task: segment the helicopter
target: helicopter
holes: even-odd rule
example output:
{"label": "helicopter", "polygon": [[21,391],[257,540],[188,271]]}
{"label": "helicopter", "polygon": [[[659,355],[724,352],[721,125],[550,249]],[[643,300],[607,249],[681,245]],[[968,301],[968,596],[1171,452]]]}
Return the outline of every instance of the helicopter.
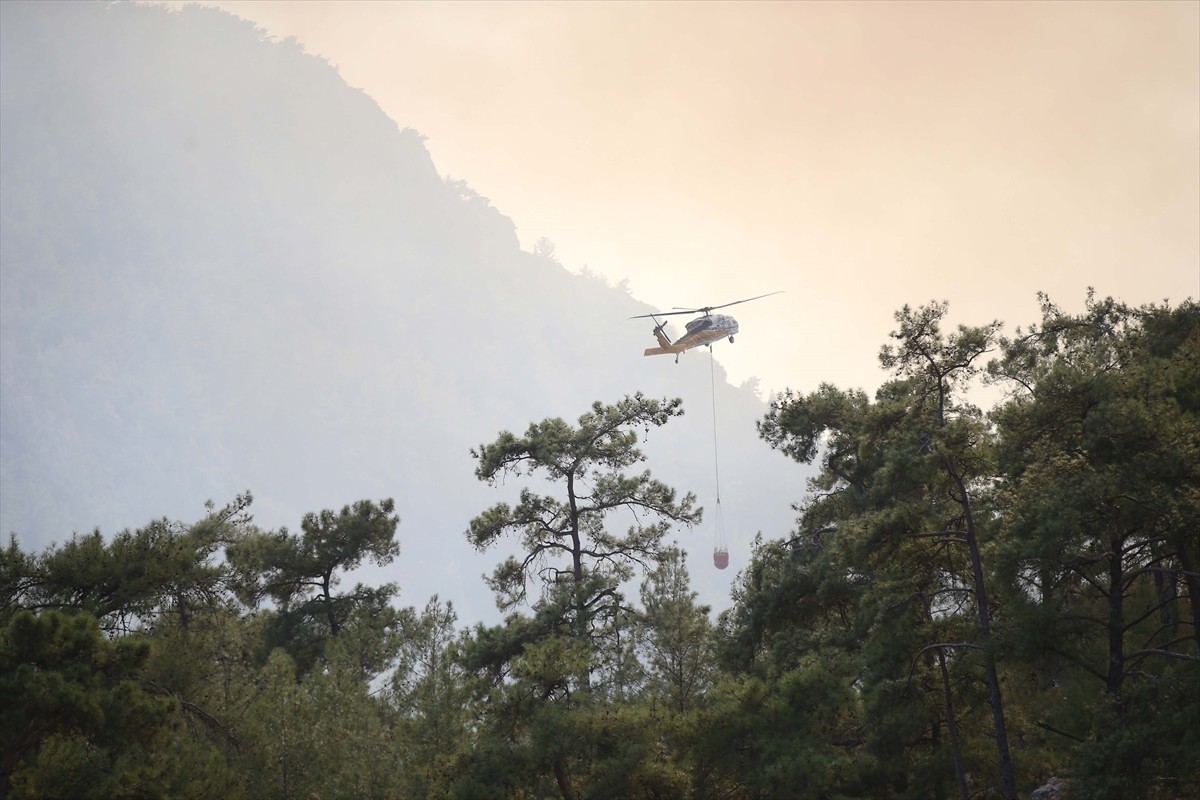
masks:
{"label": "helicopter", "polygon": [[[730,315],[712,314],[714,310],[781,293],[782,290],[715,306],[676,310],[632,317],[629,319],[652,318],[656,324],[652,331],[659,344],[658,347],[646,348],[644,356],[675,354],[677,364],[680,355],[687,350],[706,345],[711,346],[714,342],[727,337],[730,342],[734,342],[734,336],[739,330],[737,320]],[[660,323],[656,317],[698,313],[703,315],[686,323],[686,333],[673,343],[664,332],[666,321]]]}

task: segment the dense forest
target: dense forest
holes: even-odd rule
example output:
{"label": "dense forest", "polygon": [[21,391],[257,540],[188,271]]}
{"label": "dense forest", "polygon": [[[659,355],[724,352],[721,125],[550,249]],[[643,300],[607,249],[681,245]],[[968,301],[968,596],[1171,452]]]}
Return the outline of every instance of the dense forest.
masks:
{"label": "dense forest", "polygon": [[[667,534],[700,518],[696,499],[657,480],[641,447],[681,413],[679,400],[633,394],[531,423],[521,435],[506,431],[471,451],[475,475],[496,501],[458,524],[473,547],[490,554],[501,540],[512,545],[486,581],[507,616],[500,625],[459,626],[453,605],[434,596],[422,607],[399,607],[395,584],[348,586],[359,566],[392,561],[406,540],[392,499],[364,500],[304,515],[297,530],[258,528],[246,493],[191,523],[158,520],[107,539],[96,533],[30,553],[12,539],[3,555],[0,649],[0,797],[725,798],[1184,798],[1200,793],[1200,563],[1200,309],[1194,301],[1139,307],[1090,297],[1085,312],[1069,315],[1043,297],[1042,320],[1006,335],[996,323],[944,331],[945,304],[902,309],[879,359],[887,377],[874,396],[830,385],[777,397],[759,424],[760,444],[815,467],[795,531],[766,531],[736,583],[732,606],[715,620],[691,589],[687,559]],[[1004,396],[987,412],[968,403],[968,389],[982,380]]]}

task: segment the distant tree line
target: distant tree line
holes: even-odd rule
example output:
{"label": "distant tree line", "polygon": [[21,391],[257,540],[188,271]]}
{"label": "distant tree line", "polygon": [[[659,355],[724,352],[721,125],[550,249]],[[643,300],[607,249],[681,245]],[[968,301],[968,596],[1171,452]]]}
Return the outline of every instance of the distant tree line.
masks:
{"label": "distant tree line", "polygon": [[[78,535],[39,554],[23,552],[14,535],[0,561],[0,798],[639,798],[911,798],[1023,798],[1055,777],[1069,798],[1180,798],[1200,795],[1200,309],[1195,302],[1135,308],[1090,296],[1084,313],[1069,315],[1043,297],[1041,321],[1006,338],[997,323],[943,332],[945,304],[902,309],[880,360],[889,377],[873,396],[824,384],[811,394],[783,393],[758,425],[764,443],[820,470],[799,505],[797,530],[759,541],[735,587],[732,607],[713,621],[690,587],[686,554],[668,543],[671,530],[700,522],[701,508],[642,469],[641,439],[683,412],[680,401],[634,395],[592,407],[574,423],[549,418],[472,450],[479,480],[520,485],[515,502],[499,502],[466,523],[466,537],[482,551],[506,539],[517,548],[486,578],[507,618],[500,625],[460,628],[452,605],[433,596],[423,608],[397,608],[397,585],[346,585],[363,562],[386,565],[398,554],[399,515],[390,499],[305,515],[297,531],[259,529],[247,493],[191,524],[160,521],[112,536]],[[1004,389],[1005,398],[987,413],[966,401],[968,387],[978,380]]]}

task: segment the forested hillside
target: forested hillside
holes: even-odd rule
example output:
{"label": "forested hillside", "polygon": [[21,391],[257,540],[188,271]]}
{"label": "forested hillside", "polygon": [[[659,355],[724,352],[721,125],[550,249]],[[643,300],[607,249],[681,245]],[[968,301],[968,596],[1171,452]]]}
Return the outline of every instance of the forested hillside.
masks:
{"label": "forested hillside", "polygon": [[[477,578],[491,568],[460,537],[468,519],[487,500],[471,473],[470,447],[543,416],[573,416],[596,401],[613,402],[632,392],[683,399],[688,414],[658,440],[655,473],[713,505],[712,365],[707,352],[692,352],[677,365],[640,355],[652,342],[650,321],[626,319],[653,310],[599,279],[568,271],[545,246],[536,254],[520,250],[512,223],[462,181],[440,177],[419,133],[388,118],[368,96],[345,85],[332,66],[223,12],[191,6],[180,13],[129,4],[4,2],[0,127],[0,357],[0,529],[33,549],[99,528],[106,536],[159,517],[194,519],[208,498],[222,505],[247,489],[255,495],[255,520],[269,527],[292,525],[304,512],[365,497],[395,497],[404,552],[379,578],[398,582],[411,601],[450,595],[470,621],[496,615]],[[767,408],[751,389],[730,387],[718,362],[715,377],[723,473],[722,497],[734,565],[745,564],[756,531],[779,533],[791,525],[806,473],[756,441],[754,422]],[[697,574],[706,602],[725,605],[733,572]],[[685,547],[701,555],[713,548],[714,530],[704,525],[677,531]],[[768,346],[747,329],[734,347]]]}
{"label": "forested hillside", "polygon": [[[588,410],[573,424],[554,417],[475,449],[477,478],[499,489],[506,476],[542,475],[543,487],[481,509],[466,528],[473,546],[513,540],[517,554],[496,562],[488,583],[509,615],[500,626],[460,626],[452,605],[433,598],[423,609],[396,607],[396,585],[341,582],[364,560],[386,564],[398,555],[396,508],[390,498],[307,514],[296,533],[251,525],[248,496],[191,524],[157,523],[105,540],[97,534],[34,554],[12,544],[4,553],[0,679],[5,700],[0,795],[96,797],[693,798],[1020,798],[1184,798],[1199,792],[1200,643],[1196,628],[1200,502],[1200,310],[1195,303],[1134,309],[1106,299],[1071,317],[1046,301],[1043,320],[1006,339],[994,324],[943,332],[944,305],[902,310],[881,362],[890,377],[874,397],[833,386],[780,398],[760,422],[763,440],[799,461],[820,463],[797,532],[760,542],[717,626],[690,588],[688,561],[665,538],[670,527],[695,515],[693,501],[645,473],[638,443],[677,420],[679,404],[636,396]],[[1011,395],[987,415],[963,401],[963,385],[983,372]],[[607,508],[636,509],[637,526],[607,524]],[[620,591],[632,574],[641,580],[637,599]]]}
{"label": "forested hillside", "polygon": [[[1040,318],[1010,329],[988,320],[950,330],[944,303],[899,308],[875,392],[825,384],[762,401],[699,351],[674,364],[640,357],[650,328],[624,319],[649,310],[622,291],[518,246],[512,223],[463,183],[439,177],[417,132],[400,128],[326,64],[222,12],[101,4],[0,2],[0,357],[0,507],[7,538],[0,558],[0,798],[676,798],[680,800],[1030,798],[1171,800],[1200,795],[1200,307],[1191,299],[1138,308],[1089,295],[1083,312],[1069,314],[1042,296]],[[732,570],[714,570],[711,549],[714,385]],[[999,401],[974,407],[967,389],[984,381]]]}

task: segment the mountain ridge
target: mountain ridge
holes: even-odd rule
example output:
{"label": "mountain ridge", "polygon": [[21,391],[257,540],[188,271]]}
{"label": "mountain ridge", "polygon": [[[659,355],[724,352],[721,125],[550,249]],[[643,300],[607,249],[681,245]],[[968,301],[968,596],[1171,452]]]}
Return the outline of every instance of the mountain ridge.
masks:
{"label": "mountain ridge", "polygon": [[[471,516],[507,496],[474,480],[469,448],[548,416],[574,419],[596,401],[611,402],[631,393],[683,397],[687,417],[647,437],[647,469],[711,506],[715,467],[710,397],[717,396],[724,501],[735,565],[745,562],[751,534],[784,535],[803,487],[803,469],[765,447],[752,428],[766,408],[750,387],[730,388],[719,365],[697,351],[679,363],[641,357],[649,331],[625,318],[654,309],[594,277],[572,273],[547,255],[520,251],[513,222],[463,182],[440,178],[420,132],[389,119],[364,92],[346,86],[332,66],[289,41],[272,41],[250,23],[211,8],[3,3],[0,142],[2,219],[0,525],[32,550],[98,526],[107,534],[160,517],[198,519],[206,498],[220,503],[249,488],[256,496],[253,512],[264,526],[296,525],[304,512],[393,495],[400,515],[401,561],[389,575],[415,603],[448,586],[473,598],[452,597],[467,619],[489,616],[486,590],[478,578],[500,556],[472,553],[461,534]],[[693,556],[693,578],[705,601],[723,607],[732,575],[702,568],[713,532],[706,527],[679,536]],[[736,346],[764,346],[743,335]]]}

